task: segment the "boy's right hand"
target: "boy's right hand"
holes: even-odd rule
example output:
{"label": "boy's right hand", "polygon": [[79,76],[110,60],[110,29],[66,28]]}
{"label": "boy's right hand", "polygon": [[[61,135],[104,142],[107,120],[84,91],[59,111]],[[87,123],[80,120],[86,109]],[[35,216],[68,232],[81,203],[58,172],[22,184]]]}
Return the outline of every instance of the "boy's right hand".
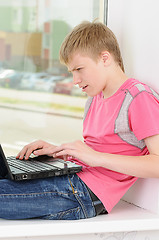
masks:
{"label": "boy's right hand", "polygon": [[33,142],[29,144],[28,143],[25,147],[24,145],[23,149],[17,154],[16,158],[18,159],[22,159],[20,160],[24,159],[27,160],[34,151],[39,149],[43,150],[42,149],[48,148],[52,146],[53,147],[57,147],[53,145],[41,140],[38,140]]}

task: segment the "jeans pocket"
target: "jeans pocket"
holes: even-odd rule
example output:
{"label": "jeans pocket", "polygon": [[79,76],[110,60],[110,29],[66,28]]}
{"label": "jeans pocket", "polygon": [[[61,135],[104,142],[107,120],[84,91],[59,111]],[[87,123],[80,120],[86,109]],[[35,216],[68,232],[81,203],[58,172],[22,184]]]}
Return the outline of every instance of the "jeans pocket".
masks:
{"label": "jeans pocket", "polygon": [[74,208],[64,211],[54,214],[52,214],[45,216],[41,217],[41,219],[52,220],[78,220],[84,218],[84,215],[83,215],[81,210],[80,207],[75,207],[77,208]]}

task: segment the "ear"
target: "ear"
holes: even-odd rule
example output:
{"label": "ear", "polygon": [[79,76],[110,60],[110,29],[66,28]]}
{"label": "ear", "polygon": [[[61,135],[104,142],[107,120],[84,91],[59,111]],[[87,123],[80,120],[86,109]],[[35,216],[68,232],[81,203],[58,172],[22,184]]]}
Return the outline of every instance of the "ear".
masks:
{"label": "ear", "polygon": [[107,51],[105,51],[101,53],[101,58],[105,66],[109,64],[110,64],[110,58],[111,60],[110,53]]}

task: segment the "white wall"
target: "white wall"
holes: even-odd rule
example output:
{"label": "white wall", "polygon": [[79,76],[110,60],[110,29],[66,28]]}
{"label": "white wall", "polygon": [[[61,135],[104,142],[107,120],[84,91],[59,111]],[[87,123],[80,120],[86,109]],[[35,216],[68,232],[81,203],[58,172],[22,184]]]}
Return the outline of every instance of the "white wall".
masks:
{"label": "white wall", "polygon": [[147,83],[159,91],[159,0],[109,0],[108,11],[108,26],[115,34],[118,40],[120,45],[125,67],[126,72],[129,77],[134,77],[141,81]]}
{"label": "white wall", "polygon": [[[108,17],[108,27],[114,32],[117,37],[121,50],[123,57],[126,72],[129,77],[133,77],[139,80],[144,82],[153,87],[159,91],[159,0],[109,0]],[[126,195],[122,198],[137,205],[159,214],[159,179],[141,179],[125,194]]]}

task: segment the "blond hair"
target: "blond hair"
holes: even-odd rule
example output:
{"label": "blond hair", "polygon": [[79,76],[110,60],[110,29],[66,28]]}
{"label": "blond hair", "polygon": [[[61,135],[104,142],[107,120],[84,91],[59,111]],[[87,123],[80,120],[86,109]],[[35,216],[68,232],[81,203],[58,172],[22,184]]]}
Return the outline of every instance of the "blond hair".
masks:
{"label": "blond hair", "polygon": [[103,51],[107,51],[113,55],[114,59],[118,64],[124,72],[124,67],[123,62],[120,51],[119,45],[116,38],[114,34],[108,27],[103,24],[99,22],[92,22],[85,21],[78,25],[67,35],[62,44],[60,50],[60,59],[61,63],[67,65],[75,52],[79,52],[91,56],[96,62],[100,55]]}

